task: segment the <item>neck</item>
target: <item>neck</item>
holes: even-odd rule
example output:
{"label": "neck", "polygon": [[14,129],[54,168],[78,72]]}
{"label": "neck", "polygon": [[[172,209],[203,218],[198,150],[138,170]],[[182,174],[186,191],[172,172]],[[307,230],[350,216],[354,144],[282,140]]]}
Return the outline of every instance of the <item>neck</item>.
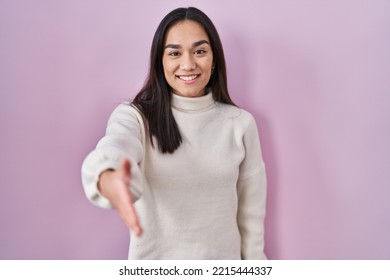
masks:
{"label": "neck", "polygon": [[177,95],[173,93],[172,95],[172,99],[171,103],[173,108],[183,111],[202,111],[208,109],[216,104],[211,93],[209,93],[205,95],[197,97],[185,97]]}

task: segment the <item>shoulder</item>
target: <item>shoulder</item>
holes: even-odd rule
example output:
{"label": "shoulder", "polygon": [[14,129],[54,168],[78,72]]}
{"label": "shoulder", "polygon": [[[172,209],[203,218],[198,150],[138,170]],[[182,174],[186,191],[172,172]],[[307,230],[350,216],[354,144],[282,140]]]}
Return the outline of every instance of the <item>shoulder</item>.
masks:
{"label": "shoulder", "polygon": [[231,105],[217,102],[217,109],[222,116],[227,119],[231,119],[231,120],[235,125],[236,126],[242,127],[244,129],[248,128],[254,125],[256,125],[256,123],[255,119],[251,113],[244,109]]}
{"label": "shoulder", "polygon": [[122,120],[123,121],[129,121],[133,119],[142,119],[140,112],[138,111],[133,104],[127,101],[121,103],[115,108],[111,114],[109,121],[115,120],[118,121]]}
{"label": "shoulder", "polygon": [[138,111],[135,107],[131,102],[127,101],[126,101],[117,105],[117,106],[113,111],[111,115],[123,115],[123,116],[140,113]]}

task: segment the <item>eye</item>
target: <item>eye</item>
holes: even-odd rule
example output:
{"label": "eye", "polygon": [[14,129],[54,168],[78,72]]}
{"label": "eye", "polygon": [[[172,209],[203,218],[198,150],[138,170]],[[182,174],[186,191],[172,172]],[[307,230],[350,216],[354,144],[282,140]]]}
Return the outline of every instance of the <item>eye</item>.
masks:
{"label": "eye", "polygon": [[204,50],[197,50],[196,49],[195,54],[202,55],[200,54],[204,54],[207,52]]}
{"label": "eye", "polygon": [[173,51],[169,53],[169,57],[170,56],[176,57],[180,55],[180,52],[176,51]]}

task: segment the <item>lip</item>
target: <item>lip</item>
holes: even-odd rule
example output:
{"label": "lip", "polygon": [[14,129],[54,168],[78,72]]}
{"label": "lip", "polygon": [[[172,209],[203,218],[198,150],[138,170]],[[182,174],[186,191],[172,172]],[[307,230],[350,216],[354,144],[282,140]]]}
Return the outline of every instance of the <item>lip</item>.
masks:
{"label": "lip", "polygon": [[[190,75],[186,74],[188,75],[176,75],[176,78],[180,80],[182,82],[186,84],[191,84],[196,82],[201,75],[199,74],[194,74]],[[185,78],[182,77],[187,77]]]}

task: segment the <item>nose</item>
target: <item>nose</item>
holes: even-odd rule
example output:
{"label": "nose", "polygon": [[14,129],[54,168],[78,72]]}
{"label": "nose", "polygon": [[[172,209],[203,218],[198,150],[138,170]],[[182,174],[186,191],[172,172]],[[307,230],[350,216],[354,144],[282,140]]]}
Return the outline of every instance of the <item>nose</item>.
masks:
{"label": "nose", "polygon": [[191,54],[185,54],[187,55],[183,55],[180,64],[180,69],[186,71],[190,71],[196,68],[196,64],[194,60],[194,59]]}

